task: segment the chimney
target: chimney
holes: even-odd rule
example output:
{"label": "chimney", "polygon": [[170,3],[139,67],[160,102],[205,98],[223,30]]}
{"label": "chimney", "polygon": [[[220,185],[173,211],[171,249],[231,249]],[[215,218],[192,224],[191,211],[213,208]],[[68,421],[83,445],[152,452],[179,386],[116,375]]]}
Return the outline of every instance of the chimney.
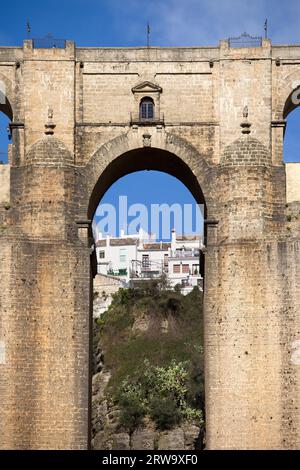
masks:
{"label": "chimney", "polygon": [[125,237],[125,231],[126,230],[122,229],[120,231],[120,237],[123,238]]}
{"label": "chimney", "polygon": [[106,240],[106,247],[109,247],[110,245],[110,237],[111,236],[107,235]]}
{"label": "chimney", "polygon": [[176,231],[173,227],[171,235],[171,248],[172,252],[175,252],[176,250]]}

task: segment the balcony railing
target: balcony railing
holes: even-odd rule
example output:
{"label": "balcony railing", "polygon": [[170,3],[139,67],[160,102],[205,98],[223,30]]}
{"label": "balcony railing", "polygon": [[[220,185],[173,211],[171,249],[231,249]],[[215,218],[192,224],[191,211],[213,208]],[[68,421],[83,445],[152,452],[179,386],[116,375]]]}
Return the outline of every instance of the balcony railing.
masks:
{"label": "balcony railing", "polygon": [[126,276],[127,274],[127,269],[109,269],[107,272],[108,275],[115,276]]}
{"label": "balcony railing", "polygon": [[130,117],[130,121],[131,125],[143,125],[147,126],[152,125],[160,125],[158,124],[164,125],[164,117],[163,113],[156,114],[153,118],[144,118],[139,114],[131,113]]}
{"label": "balcony railing", "polygon": [[188,278],[186,278],[181,280],[181,286],[182,288],[187,287],[193,287],[197,285],[200,289],[203,289],[203,279],[202,277],[198,277],[196,284],[192,279]]}
{"label": "balcony railing", "polygon": [[171,260],[173,258],[181,258],[179,259],[186,258],[199,258],[200,254],[200,250],[184,250],[180,251],[172,252],[170,256]]}
{"label": "balcony railing", "polygon": [[151,278],[160,277],[162,274],[164,270],[163,266],[163,262],[157,261],[158,262],[148,260],[146,261],[132,260],[131,263],[131,268],[130,277],[133,278]]}

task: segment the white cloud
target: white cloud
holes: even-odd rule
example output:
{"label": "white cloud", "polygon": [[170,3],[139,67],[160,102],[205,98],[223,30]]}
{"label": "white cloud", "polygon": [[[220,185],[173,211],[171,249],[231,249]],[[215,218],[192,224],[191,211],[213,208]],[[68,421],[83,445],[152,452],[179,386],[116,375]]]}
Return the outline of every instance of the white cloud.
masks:
{"label": "white cloud", "polygon": [[300,0],[290,0],[283,4],[282,0],[252,0],[251,2],[242,0],[130,0],[126,2],[115,0],[109,3],[114,10],[116,17],[123,21],[124,28],[122,31],[124,38],[139,42],[143,36],[147,19],[151,21],[152,39],[152,45],[217,45],[219,40],[238,35],[245,31],[253,35],[264,35],[264,21],[268,17],[269,33],[271,38],[275,43],[300,42]]}

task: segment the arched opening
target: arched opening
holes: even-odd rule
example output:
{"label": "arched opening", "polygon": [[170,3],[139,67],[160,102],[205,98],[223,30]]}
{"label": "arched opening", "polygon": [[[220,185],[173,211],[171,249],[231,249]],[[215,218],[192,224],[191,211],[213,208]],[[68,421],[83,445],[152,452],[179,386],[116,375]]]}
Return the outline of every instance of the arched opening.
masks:
{"label": "arched opening", "polygon": [[[11,137],[10,132],[9,125],[13,118],[13,114],[11,106],[8,100],[1,90],[0,86],[0,162],[3,164],[7,164],[9,160],[8,155],[8,144],[10,143]],[[1,81],[0,84],[1,86]]]}
{"label": "arched opening", "polygon": [[189,166],[180,158],[171,152],[153,147],[145,147],[128,151],[116,158],[107,166],[98,179],[91,193],[87,214],[88,219],[92,220],[95,214],[96,209],[103,196],[112,184],[125,175],[138,171],[149,170],[164,172],[173,176],[182,182],[189,190],[197,202],[204,206],[204,217],[206,217],[206,204],[204,195],[197,178]]}
{"label": "arched opening", "polygon": [[[144,148],[130,151],[117,158],[103,171],[91,194],[88,215],[94,222],[105,219],[100,229],[94,229],[98,273],[94,280],[93,293],[94,306],[93,369],[92,448],[107,449],[111,446],[120,450],[164,449],[168,450],[202,448],[204,432],[204,363],[203,340],[203,289],[204,263],[202,251],[204,236],[204,219],[206,211],[204,196],[196,176],[185,162],[170,152],[154,148]],[[151,205],[164,205],[169,209],[177,203],[182,209],[182,232],[177,228],[173,230],[178,220],[173,212],[166,232],[150,233],[153,222],[137,216],[146,208],[146,212],[152,216]],[[108,212],[110,204],[120,215],[120,197],[128,197],[126,223],[116,215],[117,228],[115,234],[110,232]],[[193,228],[193,233],[187,233],[184,224],[184,210],[190,213],[200,204],[201,218],[200,226],[194,223],[188,226],[188,231]],[[160,213],[159,225],[154,221],[156,227],[164,224]],[[179,442],[174,444],[174,435],[180,435]],[[108,417],[112,414],[116,417],[112,420]],[[102,203],[105,207],[99,212]]]}
{"label": "arched opening", "polygon": [[155,117],[155,107],[153,99],[149,97],[145,97],[141,99],[140,103],[140,107],[139,116],[141,121],[150,121],[154,119]]}
{"label": "arched opening", "polygon": [[293,163],[300,162],[300,141],[299,137],[300,119],[300,110],[299,106],[300,102],[300,88],[297,88],[290,94],[287,100],[284,108],[283,117],[286,121],[286,125],[284,135],[283,155],[283,159],[285,163]]}

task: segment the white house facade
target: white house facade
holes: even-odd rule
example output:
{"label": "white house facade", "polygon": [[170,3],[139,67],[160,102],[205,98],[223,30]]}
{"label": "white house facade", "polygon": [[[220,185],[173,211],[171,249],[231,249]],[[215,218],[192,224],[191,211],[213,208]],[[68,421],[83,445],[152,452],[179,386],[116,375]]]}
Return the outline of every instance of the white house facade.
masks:
{"label": "white house facade", "polygon": [[170,286],[174,287],[179,284],[183,292],[189,292],[194,286],[203,287],[203,273],[202,252],[203,248],[202,237],[192,235],[190,236],[177,236],[175,229],[172,232],[172,238],[170,242],[161,242],[155,240],[155,235],[150,236],[142,231],[137,235],[126,235],[122,232],[120,237],[113,237],[99,238],[96,243],[96,249],[98,268],[98,273],[105,275],[115,276],[127,282],[132,284],[158,277],[165,273],[167,276]]}

